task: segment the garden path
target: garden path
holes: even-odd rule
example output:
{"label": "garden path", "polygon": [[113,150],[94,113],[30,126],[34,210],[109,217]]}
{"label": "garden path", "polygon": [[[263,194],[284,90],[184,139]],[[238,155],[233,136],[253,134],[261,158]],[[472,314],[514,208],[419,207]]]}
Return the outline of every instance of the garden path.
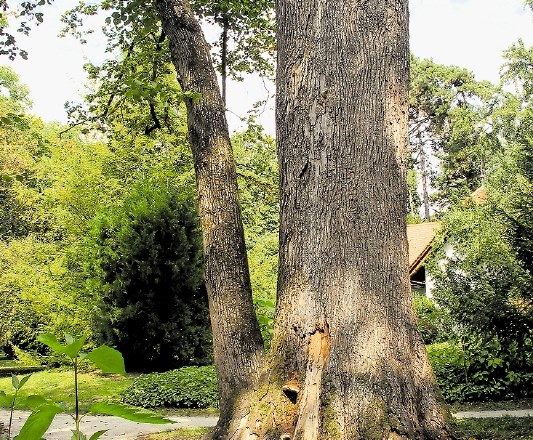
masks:
{"label": "garden path", "polygon": [[[149,424],[132,422],[118,417],[104,416],[85,416],[81,423],[81,431],[89,436],[98,431],[107,429],[108,431],[100,438],[103,440],[118,440],[135,439],[138,435],[165,431],[185,427],[210,427],[216,424],[218,417],[204,417],[200,416],[188,417],[175,417],[173,416],[167,417],[176,423],[170,424]],[[70,440],[72,435],[72,431],[74,424],[72,417],[66,414],[58,414],[55,418],[49,430],[45,436],[46,440]],[[30,413],[27,411],[15,411],[15,416],[13,422],[13,435],[17,433]],[[9,411],[5,410],[0,410],[0,422],[7,426],[9,419]]]}
{"label": "garden path", "polygon": [[473,411],[463,411],[452,414],[456,418],[462,419],[467,418],[489,418],[512,417],[533,417],[533,409],[519,409],[515,410],[495,410]]}

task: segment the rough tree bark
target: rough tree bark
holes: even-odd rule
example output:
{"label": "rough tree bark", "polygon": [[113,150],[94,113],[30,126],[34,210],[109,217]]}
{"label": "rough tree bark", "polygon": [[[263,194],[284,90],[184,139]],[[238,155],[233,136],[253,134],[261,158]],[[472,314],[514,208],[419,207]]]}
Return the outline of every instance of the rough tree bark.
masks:
{"label": "rough tree bark", "polygon": [[203,234],[206,286],[208,291],[213,338],[214,357],[219,382],[221,426],[229,419],[235,399],[243,389],[247,389],[255,379],[263,358],[263,343],[253,307],[240,207],[238,199],[236,172],[225,115],[225,109],[220,93],[208,45],[198,22],[191,11],[188,0],[154,0],[156,9],[169,43],[172,58],[183,93],[192,92],[201,96],[186,99],[189,139],[194,158],[201,223]]}
{"label": "rough tree bark", "polygon": [[450,439],[437,398],[436,387],[413,312],[407,267],[405,158],[408,150],[407,129],[409,54],[407,0],[277,0],[278,51],[277,90],[277,137],[281,179],[280,255],[276,325],[271,351],[255,389],[240,400],[227,439]]}

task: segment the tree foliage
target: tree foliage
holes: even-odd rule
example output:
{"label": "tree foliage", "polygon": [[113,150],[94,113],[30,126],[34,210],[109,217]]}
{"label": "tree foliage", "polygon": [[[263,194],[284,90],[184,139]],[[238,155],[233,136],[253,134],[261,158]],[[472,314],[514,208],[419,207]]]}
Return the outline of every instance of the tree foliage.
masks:
{"label": "tree foliage", "polygon": [[[82,104],[70,103],[71,124],[82,124],[96,122],[104,125],[126,113],[127,107],[123,103],[133,100],[140,104],[145,119],[142,123],[146,134],[161,128],[170,130],[173,110],[180,101],[187,98],[200,99],[195,91],[182,93],[176,81],[176,74],[170,60],[170,53],[164,32],[153,8],[138,0],[126,2],[108,0],[95,5],[81,2],[64,14],[65,34],[73,34],[83,43],[87,42],[88,35],[96,31],[90,22],[90,17],[98,15],[104,17],[103,32],[107,39],[107,52],[122,54],[117,57],[110,57],[101,65],[87,63],[86,68],[89,77],[95,84],[95,91],[87,95],[88,109]],[[264,76],[273,73],[274,38],[273,19],[273,2],[269,0],[251,2],[233,1],[211,2],[197,0],[191,4],[199,18],[220,29],[221,37],[213,46],[213,57],[221,73],[225,96],[226,78],[242,79],[242,74],[254,72]]]}
{"label": "tree foliage", "polygon": [[82,332],[85,328],[82,317],[87,312],[86,305],[75,270],[75,235],[83,231],[83,221],[95,214],[95,203],[104,204],[113,196],[113,179],[101,179],[101,164],[106,152],[95,145],[83,144],[76,132],[60,140],[55,124],[46,124],[28,114],[29,99],[27,90],[10,69],[4,68],[0,71],[3,86],[0,98],[0,148],[2,153],[0,157],[0,245],[2,249],[0,261],[0,293],[3,304],[2,315],[10,324],[10,328],[2,332],[2,344],[34,350],[36,333],[44,329],[59,332],[69,328],[74,332]]}
{"label": "tree foliage", "polygon": [[0,128],[0,146],[2,153],[0,160],[0,233],[2,252],[0,260],[0,299],[5,307],[2,311],[2,324],[10,323],[3,334],[0,343],[26,349],[35,349],[35,339],[38,332],[44,330],[59,334],[65,331],[78,335],[91,335],[90,318],[94,312],[92,295],[86,295],[84,274],[84,238],[95,215],[105,209],[120,206],[125,195],[138,180],[146,178],[174,181],[178,184],[190,185],[192,178],[192,162],[186,146],[183,114],[179,107],[172,111],[172,131],[159,131],[148,135],[144,133],[143,114],[137,101],[130,97],[124,104],[127,112],[119,117],[109,118],[105,130],[106,138],[93,131],[82,133],[76,128],[64,132],[65,128],[54,124],[44,124],[38,119],[29,115],[27,90],[17,82],[16,76],[10,69],[3,69],[0,99],[0,117],[4,118]]}
{"label": "tree foliage", "polygon": [[416,166],[424,187],[422,201],[425,206],[425,216],[429,217],[429,184],[438,191],[433,196],[433,203],[441,209],[455,203],[480,185],[485,174],[490,154],[489,141],[486,131],[486,120],[496,88],[489,83],[476,81],[471,71],[457,67],[440,65],[428,59],[421,59],[411,56],[411,76],[409,118],[410,123],[409,130],[410,140]]}
{"label": "tree foliage", "polygon": [[221,75],[221,91],[224,102],[226,102],[227,77],[237,80],[242,80],[244,73],[257,73],[262,76],[272,76],[274,72],[274,55],[275,51],[274,32],[274,20],[273,16],[274,2],[270,0],[248,1],[250,0],[238,1],[227,0],[215,2],[203,0],[196,0],[191,3],[194,10],[200,19],[204,19],[209,23],[220,26],[220,37],[214,45],[219,50],[214,53],[214,60]]}
{"label": "tree foliage", "polygon": [[510,240],[508,224],[499,211],[498,204],[492,200],[481,206],[473,204],[450,212],[445,219],[447,245],[453,248],[453,256],[447,259],[442,255],[438,256],[444,263],[434,262],[433,272],[436,280],[434,295],[438,303],[448,311],[453,321],[457,339],[462,346],[466,357],[464,366],[466,385],[460,398],[470,400],[506,398],[527,395],[533,391],[533,384],[530,366],[533,359],[533,352],[531,327],[533,315],[530,291],[531,285],[531,275],[520,262]]}
{"label": "tree foliage", "polygon": [[[16,217],[11,210],[2,216],[5,225],[0,280],[5,321],[10,323],[2,342],[33,350],[36,335],[43,329],[59,334],[64,331],[74,334],[93,334],[86,317],[93,317],[95,296],[86,290],[85,237],[95,215],[103,216],[117,209],[138,180],[164,182],[191,187],[193,182],[192,157],[187,147],[185,122],[182,106],[171,109],[168,127],[145,133],[147,120],[143,103],[131,95],[123,96],[120,111],[108,113],[107,117],[92,125],[105,133],[103,138],[98,132],[75,128],[65,133],[63,127],[44,124],[26,113],[27,93],[9,94],[6,87],[6,96],[18,96],[9,102],[10,109],[18,109],[17,120],[0,128],[5,140],[4,191],[22,208]],[[252,123],[248,132],[235,135],[239,168],[239,177],[252,265],[252,281],[257,290],[256,305],[266,337],[271,329],[277,269],[277,167],[273,140]],[[96,115],[106,107],[108,95],[95,96],[91,113]],[[176,81],[170,75],[162,81],[178,95],[179,91]],[[24,91],[24,87],[16,83],[14,73],[9,72],[10,89]],[[9,204],[4,202],[1,209],[8,210]]]}
{"label": "tree foliage", "polygon": [[[9,26],[16,28],[16,32],[21,34],[28,35],[32,28],[43,22],[43,6],[52,4],[53,0],[41,0],[18,2],[13,2],[9,0],[0,0],[0,55],[7,55],[11,61],[19,56],[26,60],[28,54],[25,49],[18,46],[15,36]],[[9,19],[16,15],[16,22],[12,20]]]}
{"label": "tree foliage", "polygon": [[278,259],[278,242],[279,208],[278,202],[279,182],[277,160],[274,140],[251,120],[249,124],[247,131],[235,134],[232,139],[236,158],[240,198],[245,229],[251,281],[255,307],[265,345],[269,346],[271,340],[276,296],[277,269]]}
{"label": "tree foliage", "polygon": [[507,52],[508,63],[504,71],[503,80],[515,82],[517,94],[501,93],[498,105],[491,114],[491,126],[500,143],[500,151],[494,154],[487,166],[488,172],[486,182],[487,202],[480,203],[468,198],[445,216],[446,236],[442,238],[453,251],[446,259],[442,253],[433,264],[436,280],[435,296],[441,305],[447,308],[455,322],[467,356],[466,370],[471,380],[470,398],[493,397],[506,397],[533,393],[533,376],[530,371],[533,360],[533,334],[531,330],[533,322],[533,216],[533,140],[531,136],[533,109],[529,91],[531,50],[519,44]]}
{"label": "tree foliage", "polygon": [[110,212],[105,212],[95,219],[91,237],[91,286],[97,298],[96,331],[101,342],[116,346],[123,354],[128,369],[134,371],[160,371],[192,364],[207,364],[210,360],[210,338],[207,302],[203,281],[202,252],[196,213],[192,197],[172,185],[140,182],[125,200],[123,206]]}

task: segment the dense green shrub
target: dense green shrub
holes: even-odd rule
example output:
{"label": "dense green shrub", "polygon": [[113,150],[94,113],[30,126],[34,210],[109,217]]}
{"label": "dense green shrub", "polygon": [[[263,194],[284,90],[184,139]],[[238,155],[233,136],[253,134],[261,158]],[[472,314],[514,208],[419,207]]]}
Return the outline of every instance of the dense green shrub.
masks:
{"label": "dense green shrub", "polygon": [[122,402],[132,405],[146,408],[165,407],[188,408],[205,408],[218,406],[217,378],[214,367],[209,366],[201,367],[186,367],[161,373],[144,374],[135,379],[134,383],[122,393]]}
{"label": "dense green shrub", "polygon": [[103,213],[95,222],[90,248],[92,252],[90,256],[92,290],[96,292],[99,299],[95,322],[95,332],[100,342],[114,346],[122,353],[128,370],[141,372],[162,371],[189,365],[204,365],[211,362],[211,339],[206,291],[203,282],[202,249],[194,198],[181,189],[155,182],[141,182],[126,199],[122,208]]}
{"label": "dense green shrub", "polygon": [[449,342],[445,342],[426,346],[430,362],[432,366],[442,396],[446,402],[464,401],[464,388],[467,378],[465,367],[465,355],[461,348],[457,345]]}
{"label": "dense green shrub", "polygon": [[508,216],[504,215],[500,200],[493,199],[489,191],[489,198],[483,205],[467,204],[448,213],[444,220],[446,235],[441,237],[448,247],[448,254],[441,249],[432,263],[431,267],[435,280],[434,296],[439,306],[448,311],[453,321],[453,327],[465,353],[466,371],[467,375],[461,396],[462,400],[489,400],[533,396],[533,333],[533,303],[531,297],[533,282],[531,266],[519,256],[523,250],[514,243],[516,237]]}
{"label": "dense green shrub", "polygon": [[413,303],[417,317],[417,323],[425,344],[433,344],[441,342],[445,342],[453,338],[453,334],[450,317],[445,309],[439,308],[433,300],[423,295],[415,294],[413,298]]}
{"label": "dense green shrub", "polygon": [[527,397],[533,396],[533,330],[530,330],[529,335],[512,340],[502,339],[497,336],[470,335],[468,339],[464,340],[463,345],[466,355],[466,366],[468,377],[468,382],[464,394],[464,400],[497,400]]}
{"label": "dense green shrub", "polygon": [[16,295],[11,292],[0,291],[0,350],[4,352],[11,358],[17,358],[17,351],[27,351],[35,355],[44,353],[42,347],[36,342],[36,338],[41,329],[42,325],[30,302],[21,299]]}
{"label": "dense green shrub", "polygon": [[533,383],[532,358],[532,338],[528,340],[529,347],[520,346],[517,341],[509,345],[504,346],[497,339],[487,340],[472,336],[468,341],[464,341],[461,345],[448,342],[427,346],[428,353],[440,390],[445,401],[449,402],[464,401],[479,401],[508,399],[532,396]]}

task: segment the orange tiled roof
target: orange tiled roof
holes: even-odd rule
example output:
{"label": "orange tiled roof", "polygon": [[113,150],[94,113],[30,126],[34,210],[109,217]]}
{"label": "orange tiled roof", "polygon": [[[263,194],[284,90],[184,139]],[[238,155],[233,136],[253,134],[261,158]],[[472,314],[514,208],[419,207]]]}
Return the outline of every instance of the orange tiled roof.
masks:
{"label": "orange tiled roof", "polygon": [[412,275],[417,272],[424,263],[429,255],[429,250],[437,232],[440,228],[441,224],[437,222],[426,222],[428,223],[412,224],[407,225],[407,234],[409,250],[409,273]]}

